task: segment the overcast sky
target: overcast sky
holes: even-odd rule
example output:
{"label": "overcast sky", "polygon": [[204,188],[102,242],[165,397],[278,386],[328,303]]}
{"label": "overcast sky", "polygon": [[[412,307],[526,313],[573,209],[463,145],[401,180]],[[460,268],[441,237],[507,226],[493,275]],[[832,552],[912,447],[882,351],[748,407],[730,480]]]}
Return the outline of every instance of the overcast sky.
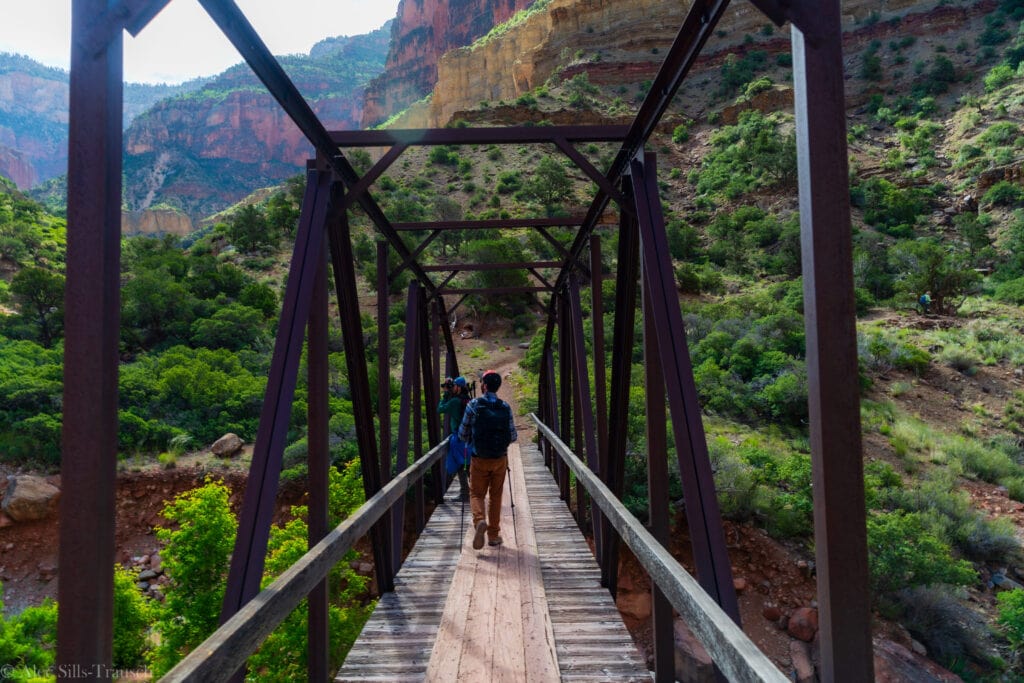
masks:
{"label": "overcast sky", "polygon": [[[173,0],[135,39],[125,34],[125,80],[130,82],[177,83],[199,76],[213,75],[242,60],[196,0]],[[378,28],[396,14],[398,0],[235,0],[274,54],[307,53],[313,44],[328,36],[364,34]],[[0,51],[24,54],[49,66],[69,68],[71,0],[0,0]]]}

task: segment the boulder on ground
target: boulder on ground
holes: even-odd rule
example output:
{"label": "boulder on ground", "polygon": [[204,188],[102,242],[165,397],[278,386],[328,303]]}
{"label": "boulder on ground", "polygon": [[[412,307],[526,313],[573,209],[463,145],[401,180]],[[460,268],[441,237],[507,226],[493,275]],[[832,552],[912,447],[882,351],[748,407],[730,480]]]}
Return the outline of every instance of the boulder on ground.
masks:
{"label": "boulder on ground", "polygon": [[650,591],[645,591],[625,593],[620,591],[617,596],[616,603],[620,613],[627,617],[643,622],[650,618],[652,611],[652,601]]}
{"label": "boulder on ground", "polygon": [[795,610],[789,618],[787,628],[789,634],[794,637],[806,642],[812,641],[818,629],[818,614],[816,609],[806,607],[802,607]]}
{"label": "boulder on ground", "polygon": [[221,437],[212,445],[210,449],[213,454],[219,457],[231,457],[239,453],[243,447],[243,442],[239,436],[233,433],[227,433]]}
{"label": "boulder on ground", "polygon": [[711,683],[716,680],[715,671],[712,659],[704,647],[681,618],[675,617],[673,625],[675,679],[683,683]]}
{"label": "boulder on ground", "polygon": [[890,640],[875,640],[874,645],[874,676],[876,683],[901,683],[905,681],[913,681],[917,683],[946,683],[963,682],[960,677],[928,659]]}
{"label": "boulder on ground", "polygon": [[41,477],[28,475],[17,475],[8,477],[8,485],[2,503],[2,511],[13,520],[19,522],[44,519],[55,513],[60,490]]}

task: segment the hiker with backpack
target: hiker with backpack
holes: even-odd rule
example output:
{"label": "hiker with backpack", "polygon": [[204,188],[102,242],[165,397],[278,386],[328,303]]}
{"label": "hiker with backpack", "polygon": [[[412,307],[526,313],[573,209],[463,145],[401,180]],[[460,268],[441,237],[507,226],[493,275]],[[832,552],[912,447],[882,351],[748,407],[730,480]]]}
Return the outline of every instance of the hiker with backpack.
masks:
{"label": "hiker with backpack", "polygon": [[[500,521],[502,501],[502,490],[508,469],[507,451],[509,444],[518,438],[510,405],[497,397],[496,392],[501,385],[501,375],[490,369],[481,377],[484,393],[467,404],[458,437],[472,449],[473,456],[470,462],[470,497],[474,528],[473,549],[483,548],[485,533],[490,546],[501,546]],[[487,500],[485,515],[485,496]]]}
{"label": "hiker with backpack", "polygon": [[[442,386],[445,390],[438,407],[438,412],[447,418],[446,425],[450,432],[449,446],[445,463],[445,470],[450,475],[454,474],[458,476],[460,488],[459,500],[464,502],[469,500],[469,485],[467,479],[467,461],[471,455],[468,448],[457,435],[462,422],[466,406],[469,402],[467,382],[464,377],[460,376],[454,379],[448,378]],[[446,483],[451,480],[447,478]]]}

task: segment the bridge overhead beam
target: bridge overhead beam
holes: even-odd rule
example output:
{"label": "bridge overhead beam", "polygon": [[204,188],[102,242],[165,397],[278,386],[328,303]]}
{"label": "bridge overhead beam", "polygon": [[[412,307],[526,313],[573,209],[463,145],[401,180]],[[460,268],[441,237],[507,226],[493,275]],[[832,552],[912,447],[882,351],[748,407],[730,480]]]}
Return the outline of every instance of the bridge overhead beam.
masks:
{"label": "bridge overhead beam", "polygon": [[792,29],[805,322],[818,593],[821,635],[822,679],[873,680],[864,492],[853,281],[840,12],[840,1],[812,2],[803,1],[789,3],[815,16],[816,35],[806,36],[800,28]]}
{"label": "bridge overhead beam", "polygon": [[629,128],[623,125],[572,125],[566,126],[502,127],[419,129],[393,129],[342,131],[332,131],[329,135],[335,147],[389,147],[395,145],[418,146],[492,144],[520,144],[543,143],[557,144],[558,139],[575,143],[584,142],[618,142],[625,139]]}

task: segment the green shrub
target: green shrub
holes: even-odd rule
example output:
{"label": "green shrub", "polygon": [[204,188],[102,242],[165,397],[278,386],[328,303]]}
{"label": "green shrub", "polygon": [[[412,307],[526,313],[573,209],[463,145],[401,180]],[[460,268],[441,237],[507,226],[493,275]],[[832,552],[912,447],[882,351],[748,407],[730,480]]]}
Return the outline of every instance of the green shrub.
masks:
{"label": "green shrub", "polygon": [[165,590],[165,602],[156,607],[156,628],[160,635],[160,642],[149,657],[155,679],[171,669],[182,657],[199,644],[217,628],[223,600],[229,562],[236,534],[236,521],[230,510],[228,488],[221,483],[208,478],[204,486],[181,494],[165,505],[162,514],[176,529],[156,527],[157,538],[166,545],[161,553],[165,572],[171,579]]}
{"label": "green shrub", "polygon": [[994,297],[998,300],[1013,304],[1020,305],[1024,304],[1024,277],[1020,277],[1015,279],[1003,282],[998,285],[994,293]]}
{"label": "green shrub", "polygon": [[997,594],[998,610],[998,622],[1011,646],[1015,655],[1019,657],[1024,649],[1024,590],[1018,589]]}
{"label": "green shrub", "polygon": [[1013,81],[1016,77],[1016,69],[1006,64],[1000,64],[991,69],[984,79],[985,92],[993,92],[1003,87]]}
{"label": "green shrub", "polygon": [[949,545],[928,530],[919,514],[896,511],[872,513],[867,520],[869,560],[872,588],[876,597],[907,587],[937,584],[969,585],[978,579],[969,562],[951,557]]}
{"label": "green shrub", "polygon": [[57,631],[57,604],[48,598],[42,605],[35,607],[28,607],[18,614],[10,617],[4,615],[4,604],[0,599],[0,670],[4,679],[17,680],[32,680],[36,672],[51,670],[55,662]]}
{"label": "green shrub", "polygon": [[672,141],[677,144],[681,144],[687,141],[690,135],[689,129],[690,127],[688,123],[682,123],[674,128],[672,134]]}
{"label": "green shrub", "polygon": [[115,564],[114,581],[113,636],[113,667],[123,669],[140,668],[144,663],[146,654],[149,647],[148,634],[151,621],[151,607],[136,585],[138,574]]}
{"label": "green shrub", "polygon": [[991,206],[1018,206],[1024,203],[1024,189],[1014,183],[1004,180],[996,183],[982,196],[981,201],[984,205]]}
{"label": "green shrub", "polygon": [[977,355],[963,348],[951,348],[943,351],[939,356],[939,360],[965,375],[972,376],[976,373],[981,360]]}

